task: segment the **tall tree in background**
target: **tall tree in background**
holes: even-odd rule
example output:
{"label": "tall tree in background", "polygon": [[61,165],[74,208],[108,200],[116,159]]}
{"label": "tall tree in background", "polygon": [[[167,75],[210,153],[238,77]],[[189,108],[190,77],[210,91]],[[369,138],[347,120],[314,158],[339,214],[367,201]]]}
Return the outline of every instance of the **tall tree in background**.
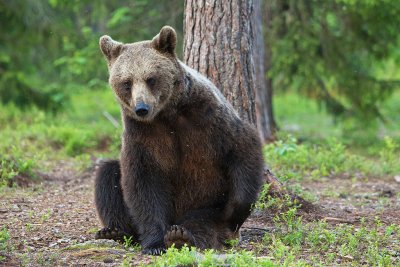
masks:
{"label": "tall tree in background", "polygon": [[264,143],[274,140],[274,134],[276,130],[276,125],[273,114],[272,97],[272,81],[266,74],[270,68],[271,64],[270,48],[269,43],[265,44],[264,32],[267,31],[268,35],[269,21],[270,18],[269,13],[268,4],[261,5],[261,0],[254,0],[254,13],[251,17],[254,31],[254,40],[253,57],[255,70],[256,94],[256,109],[257,127],[261,138]]}

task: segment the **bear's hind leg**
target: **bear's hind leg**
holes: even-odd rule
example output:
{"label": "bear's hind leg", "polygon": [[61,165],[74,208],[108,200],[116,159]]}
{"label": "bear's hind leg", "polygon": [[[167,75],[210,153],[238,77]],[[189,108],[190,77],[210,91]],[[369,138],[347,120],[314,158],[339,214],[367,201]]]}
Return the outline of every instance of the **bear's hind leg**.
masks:
{"label": "bear's hind leg", "polygon": [[111,161],[106,161],[102,163],[97,171],[95,183],[95,202],[97,211],[104,228],[97,232],[95,238],[98,239],[106,239],[123,240],[124,236],[131,236],[136,237],[134,228],[126,206],[123,197],[120,182],[121,175],[119,161],[115,160]]}

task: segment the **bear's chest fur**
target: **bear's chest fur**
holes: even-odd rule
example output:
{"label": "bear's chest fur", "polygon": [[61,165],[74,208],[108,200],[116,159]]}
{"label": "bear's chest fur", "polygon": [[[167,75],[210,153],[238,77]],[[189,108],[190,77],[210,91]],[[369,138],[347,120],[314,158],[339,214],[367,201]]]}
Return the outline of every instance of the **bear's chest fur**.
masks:
{"label": "bear's chest fur", "polygon": [[225,180],[226,175],[224,173],[220,163],[221,159],[220,151],[217,147],[215,131],[211,125],[206,125],[196,122],[196,120],[190,121],[182,116],[177,121],[175,138],[177,145],[174,152],[177,157],[178,155],[177,170],[178,175],[172,180],[174,184],[176,197],[175,204],[177,211],[184,210],[187,203],[192,203],[191,209],[202,208],[208,205],[215,204],[220,199],[224,198],[224,193],[227,189],[228,184]]}
{"label": "bear's chest fur", "polygon": [[160,169],[163,177],[158,177],[160,182],[171,188],[170,196],[177,216],[182,215],[185,211],[190,210],[208,207],[221,202],[226,196],[228,184],[225,178],[226,176],[220,163],[221,159],[220,151],[216,142],[215,131],[211,125],[205,125],[199,122],[194,119],[190,120],[186,117],[180,116],[172,123],[155,123],[133,134],[136,143],[140,143],[151,156],[151,159],[155,161],[150,165]]}

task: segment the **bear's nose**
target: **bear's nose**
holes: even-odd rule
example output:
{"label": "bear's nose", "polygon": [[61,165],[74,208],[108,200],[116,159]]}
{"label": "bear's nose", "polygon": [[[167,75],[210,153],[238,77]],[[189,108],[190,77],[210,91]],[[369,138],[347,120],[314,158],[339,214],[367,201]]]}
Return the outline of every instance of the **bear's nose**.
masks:
{"label": "bear's nose", "polygon": [[149,111],[149,106],[146,104],[142,102],[141,102],[137,104],[135,108],[135,112],[138,116],[142,117],[147,115]]}

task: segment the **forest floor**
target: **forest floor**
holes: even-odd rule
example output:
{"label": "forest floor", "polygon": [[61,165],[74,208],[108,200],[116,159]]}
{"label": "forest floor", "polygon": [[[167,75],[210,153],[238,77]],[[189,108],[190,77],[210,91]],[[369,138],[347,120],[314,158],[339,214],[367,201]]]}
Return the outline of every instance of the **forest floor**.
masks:
{"label": "forest floor", "polygon": [[[45,175],[41,184],[32,184],[27,187],[21,187],[4,190],[0,196],[0,222],[7,227],[10,237],[8,252],[3,252],[4,259],[0,264],[6,266],[72,266],[118,266],[122,264],[145,265],[153,263],[156,257],[142,255],[137,247],[128,248],[113,241],[94,240],[94,233],[101,227],[94,206],[93,168],[80,174],[70,170],[67,163]],[[309,180],[301,184],[303,190],[312,192],[318,199],[315,210],[303,211],[300,208],[298,212],[304,223],[311,221],[325,221],[327,229],[345,224],[352,225],[357,229],[361,224],[374,225],[379,220],[379,229],[383,231],[389,226],[400,222],[400,182],[392,178],[384,179],[350,179],[346,177],[331,177],[317,180]],[[257,212],[251,216],[242,228],[242,241],[236,245],[237,249],[256,251],[257,257],[267,257],[272,254],[269,248],[261,245],[265,240],[264,235],[278,231],[274,211],[270,210],[266,212]],[[389,242],[387,246],[392,264],[400,266],[400,247],[398,238],[393,243]],[[354,256],[348,255],[336,256],[328,265],[346,265],[353,260]],[[309,258],[318,251],[307,248],[301,251],[300,258],[313,265]]]}

